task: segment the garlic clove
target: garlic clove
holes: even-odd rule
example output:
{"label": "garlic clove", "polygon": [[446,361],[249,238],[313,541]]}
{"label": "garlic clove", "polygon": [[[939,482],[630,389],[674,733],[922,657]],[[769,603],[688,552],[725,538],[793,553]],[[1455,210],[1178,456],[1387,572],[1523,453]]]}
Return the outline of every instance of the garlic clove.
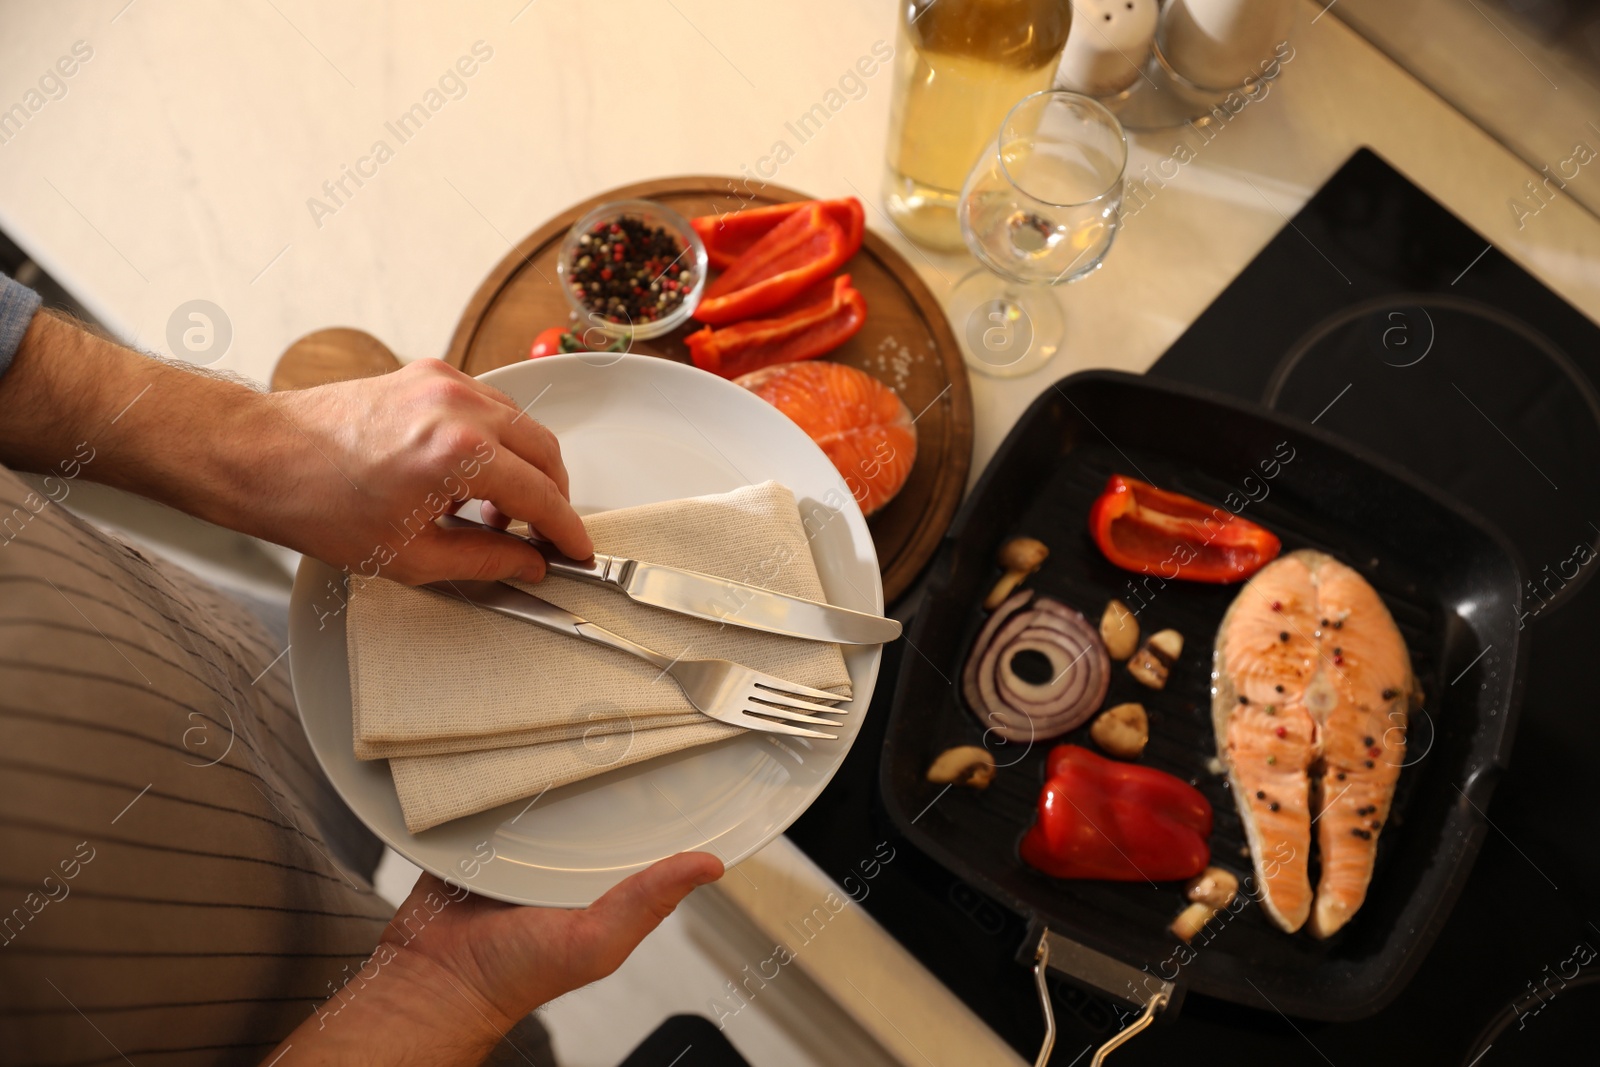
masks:
{"label": "garlic clove", "polygon": [[937,784],[950,784],[966,786],[980,790],[985,789],[992,782],[996,768],[993,756],[983,747],[967,745],[950,748],[940,754],[929,768],[926,776],[928,781]]}
{"label": "garlic clove", "polygon": [[1108,754],[1125,759],[1136,759],[1141,755],[1149,740],[1148,718],[1144,707],[1137,703],[1123,703],[1106,710],[1095,720],[1090,729],[1091,737]]}
{"label": "garlic clove", "polygon": [[1132,656],[1137,649],[1141,630],[1136,618],[1123,602],[1113,599],[1107,605],[1100,621],[1099,632],[1111,658],[1115,660],[1125,660]]}

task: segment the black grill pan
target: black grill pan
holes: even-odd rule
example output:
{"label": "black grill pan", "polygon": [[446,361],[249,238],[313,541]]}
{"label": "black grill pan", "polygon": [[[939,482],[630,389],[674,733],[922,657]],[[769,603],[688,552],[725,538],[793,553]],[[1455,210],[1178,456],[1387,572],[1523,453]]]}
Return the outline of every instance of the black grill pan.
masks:
{"label": "black grill pan", "polygon": [[[1423,958],[1464,884],[1485,832],[1490,795],[1509,755],[1528,643],[1518,624],[1519,563],[1509,543],[1483,521],[1385,461],[1291,418],[1200,389],[1116,372],[1093,371],[1070,376],[1044,392],[1017,423],[976,486],[931,566],[927,598],[910,633],[888,727],[880,787],[899,831],[946,867],[1041,927],[1193,992],[1312,1019],[1351,1020],[1375,1013],[1396,995]],[[1212,862],[1242,875],[1251,871],[1237,810],[1217,768],[1209,708],[1210,656],[1217,625],[1240,587],[1171,582],[1139,604],[1128,584],[1137,577],[1108,563],[1087,535],[1087,511],[1111,473],[1126,473],[1219,505],[1233,492],[1252,499],[1241,513],[1280,535],[1286,552],[1305,547],[1323,550],[1355,567],[1381,594],[1405,637],[1426,701],[1411,723],[1410,748],[1365,905],[1348,926],[1328,942],[1277,931],[1253,903],[1182,951],[1166,926],[1182,907],[1181,886],[1053,880],[1022,864],[1017,845],[1033,818],[1047,751],[1062,740],[1094,747],[1085,728],[1030,748],[989,741],[1002,770],[986,793],[931,785],[924,775],[933,758],[950,745],[982,743],[983,729],[959,696],[959,672],[983,618],[981,602],[999,575],[996,550],[1011,535],[1032,535],[1051,547],[1049,562],[1028,584],[1097,620],[1108,598],[1119,597],[1137,609],[1143,633],[1171,626],[1186,635],[1185,650],[1164,691],[1149,691],[1115,663],[1106,705],[1139,700],[1150,713],[1152,738],[1143,761],[1195,783],[1215,807]],[[1292,458],[1266,479],[1261,464],[1290,450]]]}

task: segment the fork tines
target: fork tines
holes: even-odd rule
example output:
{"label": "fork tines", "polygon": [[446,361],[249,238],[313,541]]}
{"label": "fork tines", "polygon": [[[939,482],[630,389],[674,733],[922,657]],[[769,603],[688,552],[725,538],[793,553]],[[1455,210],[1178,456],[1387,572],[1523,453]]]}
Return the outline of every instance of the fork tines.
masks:
{"label": "fork tines", "polygon": [[800,697],[805,696],[824,701],[841,702],[845,697],[789,682],[774,679],[755,681],[738,711],[744,725],[768,731],[833,740],[837,735],[786,725],[790,723],[803,723],[815,726],[839,726],[836,720],[814,716],[833,714],[848,714],[848,707],[811,702]]}

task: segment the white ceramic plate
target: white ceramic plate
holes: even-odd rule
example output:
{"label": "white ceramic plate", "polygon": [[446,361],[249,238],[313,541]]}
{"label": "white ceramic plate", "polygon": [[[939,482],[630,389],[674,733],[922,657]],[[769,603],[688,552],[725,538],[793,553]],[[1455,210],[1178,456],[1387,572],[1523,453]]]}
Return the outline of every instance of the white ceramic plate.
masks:
{"label": "white ceramic plate", "polygon": [[[405,858],[440,877],[452,877],[484,895],[520,904],[585,906],[625,877],[657,860],[684,850],[709,850],[731,867],[782,833],[815,799],[842,763],[871,700],[882,650],[876,646],[846,646],[845,657],[855,694],[837,741],[817,741],[757,733],[610,772],[548,793],[413,834],[406,830],[387,763],[355,759],[343,613],[339,572],[308,557],[300,566],[289,611],[294,691],[312,750],[339,793],[366,825]],[[771,478],[789,486],[802,505],[823,588],[832,604],[881,614],[883,599],[876,552],[864,518],[838,472],[819,448],[785,416],[747,390],[688,366],[646,356],[603,357],[572,355],[528,361],[483,375],[559,436],[571,479],[573,503],[581,514],[669,499],[722,492]]]}

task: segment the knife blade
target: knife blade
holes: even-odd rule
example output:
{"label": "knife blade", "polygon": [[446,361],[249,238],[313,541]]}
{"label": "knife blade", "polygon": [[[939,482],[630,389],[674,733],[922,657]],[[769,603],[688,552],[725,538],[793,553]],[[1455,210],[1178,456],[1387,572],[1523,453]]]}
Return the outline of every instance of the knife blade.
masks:
{"label": "knife blade", "polygon": [[896,639],[902,633],[899,621],[767,590],[754,585],[672,566],[598,553],[590,560],[575,560],[561,553],[553,544],[534,537],[526,537],[454,515],[445,515],[436,520],[441,527],[483,529],[523,539],[534,545],[545,558],[549,573],[612,587],[641,604],[698,618],[780,635],[839,644],[882,644]]}

